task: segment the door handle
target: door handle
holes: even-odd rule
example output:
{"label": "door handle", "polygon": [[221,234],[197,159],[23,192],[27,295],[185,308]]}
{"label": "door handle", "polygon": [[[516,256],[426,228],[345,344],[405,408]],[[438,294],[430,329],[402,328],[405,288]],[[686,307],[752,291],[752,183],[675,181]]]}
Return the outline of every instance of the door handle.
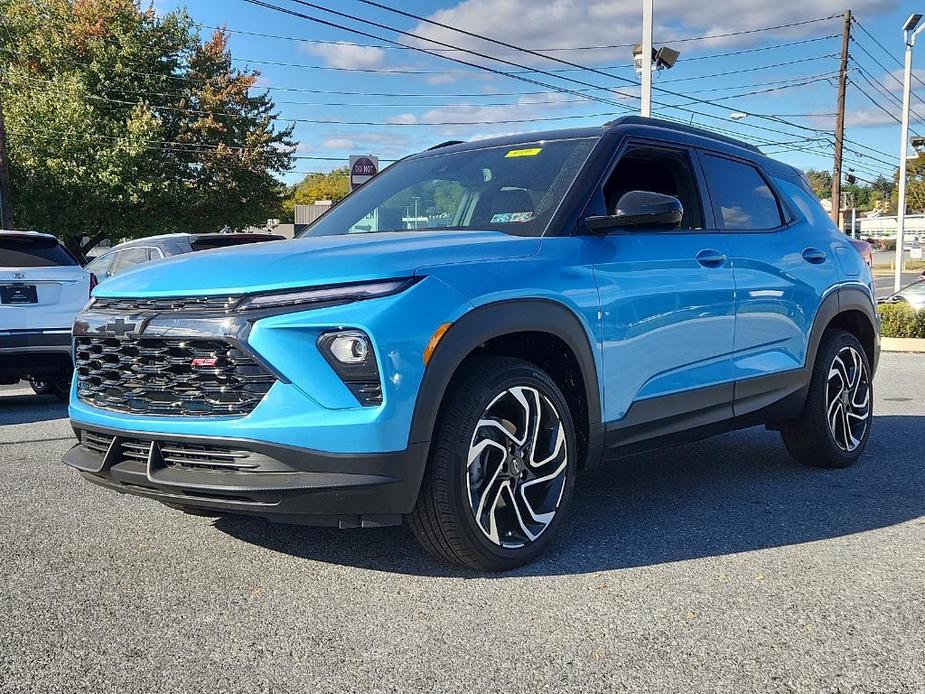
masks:
{"label": "door handle", "polygon": [[803,250],[802,255],[804,260],[812,264],[820,264],[825,262],[827,258],[827,254],[823,251],[818,249],[809,247]]}
{"label": "door handle", "polygon": [[696,260],[702,267],[713,268],[721,267],[726,261],[726,255],[719,251],[710,249],[706,249],[699,252],[696,256]]}

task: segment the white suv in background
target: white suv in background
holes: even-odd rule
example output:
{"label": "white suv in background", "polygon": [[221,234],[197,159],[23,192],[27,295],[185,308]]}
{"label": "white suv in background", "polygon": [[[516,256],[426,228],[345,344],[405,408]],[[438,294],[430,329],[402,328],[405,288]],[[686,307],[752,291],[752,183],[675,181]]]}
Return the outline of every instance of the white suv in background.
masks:
{"label": "white suv in background", "polygon": [[54,236],[35,232],[0,231],[0,384],[13,384],[22,379],[29,380],[36,393],[56,395],[66,401],[73,367],[71,348],[71,329],[75,316],[87,302],[96,278],[87,272]]}

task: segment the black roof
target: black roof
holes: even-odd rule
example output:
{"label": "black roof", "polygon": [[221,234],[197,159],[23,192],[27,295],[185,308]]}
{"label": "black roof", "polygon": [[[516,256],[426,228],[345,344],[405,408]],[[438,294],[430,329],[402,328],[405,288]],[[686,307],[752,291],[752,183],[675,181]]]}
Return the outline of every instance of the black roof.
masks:
{"label": "black roof", "polygon": [[436,145],[411,157],[421,157],[438,153],[464,151],[481,148],[510,146],[547,140],[572,139],[586,137],[600,137],[608,133],[623,130],[645,130],[660,129],[669,131],[675,135],[681,134],[694,145],[697,140],[707,141],[713,146],[720,145],[722,149],[730,149],[754,159],[759,157],[763,160],[791,169],[788,165],[772,160],[765,155],[753,144],[703,128],[661,119],[636,116],[625,116],[597,126],[583,127],[519,133],[468,142],[450,141]]}

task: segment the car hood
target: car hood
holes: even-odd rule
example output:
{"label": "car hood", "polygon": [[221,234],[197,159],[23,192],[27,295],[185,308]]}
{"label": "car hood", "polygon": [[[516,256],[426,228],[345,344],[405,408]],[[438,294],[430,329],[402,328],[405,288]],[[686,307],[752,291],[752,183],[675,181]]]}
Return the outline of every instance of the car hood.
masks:
{"label": "car hood", "polygon": [[476,262],[529,256],[537,252],[541,243],[538,238],[513,236],[495,231],[444,231],[431,232],[373,233],[307,238],[247,245],[175,256],[110,278],[95,291],[95,295],[108,297],[171,296],[231,294],[379,279],[425,274],[428,267],[465,262]]}

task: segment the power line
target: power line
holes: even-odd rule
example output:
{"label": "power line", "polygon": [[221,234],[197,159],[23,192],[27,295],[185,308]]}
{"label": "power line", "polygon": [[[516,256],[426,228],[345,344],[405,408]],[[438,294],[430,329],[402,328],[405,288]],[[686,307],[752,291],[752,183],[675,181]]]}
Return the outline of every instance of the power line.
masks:
{"label": "power line", "polygon": [[[872,76],[861,66],[855,62],[852,63],[866,83],[879,94],[886,97],[890,103],[902,108],[902,100],[892,93],[882,85],[876,82]],[[918,120],[925,123],[925,118],[914,109],[910,107],[909,111],[910,115],[914,120]],[[896,116],[890,113],[891,117],[899,123],[902,121]],[[878,102],[878,106],[885,112],[889,113],[889,111]],[[916,135],[920,134],[912,130]],[[869,95],[865,94],[870,100]]]}
{"label": "power line", "polygon": [[[364,44],[331,40],[315,39],[257,32],[249,30],[233,29],[226,27],[202,24],[196,24],[200,29],[204,28],[257,37],[325,45],[351,45],[363,48],[371,48],[395,50],[415,50],[414,47],[387,44]],[[840,15],[835,14],[803,21],[774,25],[748,30],[664,39],[674,43],[693,42],[751,34],[767,31],[773,31],[812,24],[830,20]],[[560,52],[610,49],[632,47],[633,43],[564,47],[534,48],[536,52]],[[435,52],[460,52],[458,48],[431,48]]]}
{"label": "power line", "polygon": [[[899,67],[903,67],[903,63],[877,39],[854,17],[854,22],[862,31],[896,63]],[[920,84],[920,85],[925,86],[925,82],[913,73],[912,78]]]}
{"label": "power line", "polygon": [[[476,38],[511,49],[520,51],[566,65],[579,68],[636,86],[631,80],[601,70],[558,58],[543,55],[534,51],[465,30],[454,27],[370,0],[357,0],[361,3]],[[445,46],[452,46],[448,44],[355,16],[329,9],[305,0],[290,0],[296,3],[366,24],[375,26],[434,43]],[[271,6],[286,13],[340,28],[350,32],[357,32],[357,30],[282,8]],[[820,130],[783,120],[745,112],[750,115],[801,129],[821,132]],[[725,120],[720,117],[673,105],[659,104],[704,117]],[[742,124],[747,127],[786,134],[791,134],[779,130],[751,124]],[[680,98],[691,99],[689,96],[658,87],[657,90]],[[699,103],[716,106],[716,103],[702,99],[692,99]],[[253,4],[270,5],[262,0],[244,0]],[[577,82],[586,86],[600,87],[583,82]],[[509,62],[496,58],[488,58],[503,62]],[[560,78],[575,82],[574,78]],[[616,90],[609,90],[619,94]],[[719,108],[726,108],[720,104]],[[483,53],[478,55],[486,57]],[[468,49],[462,49],[472,53]]]}
{"label": "power line", "polygon": [[[350,121],[334,119],[286,118],[273,114],[262,116],[267,120],[299,123],[362,126],[395,126],[399,127],[418,126],[424,127],[485,125],[562,121],[583,118],[593,118],[600,119],[621,115],[623,111],[588,114],[578,114],[558,116],[468,121],[419,121],[413,122],[391,121]],[[251,118],[249,114],[233,113],[196,109],[148,103],[149,107],[153,109],[196,115],[230,118]],[[140,102],[117,99],[87,93],[86,98],[119,105],[136,106]]]}
{"label": "power line", "polygon": [[[455,70],[451,71],[408,68],[368,67],[344,67],[299,63],[252,58],[232,57],[232,62],[257,65],[265,65],[321,71],[374,74],[419,75],[448,74],[471,74],[471,70]],[[753,48],[691,57],[685,61],[689,62],[747,54],[806,44],[833,38],[835,34]],[[584,71],[585,67],[569,67],[565,68],[548,68],[549,73],[560,73]],[[634,67],[634,63],[617,64],[601,66],[600,69],[624,69]],[[510,70],[511,74],[530,74],[544,71],[529,68],[521,70]],[[769,65],[752,69],[752,70],[777,68],[777,65]],[[350,45],[363,46],[361,44],[340,43],[339,45]],[[337,46],[339,42],[330,42]],[[805,60],[814,60],[813,57]]]}
{"label": "power line", "polygon": [[702,75],[678,78],[659,80],[659,83],[670,83],[683,82],[728,76],[784,67],[797,64],[801,64],[821,60],[835,58],[839,55],[836,52],[812,57],[796,59],[772,64],[756,66]]}
{"label": "power line", "polygon": [[[890,69],[886,67],[859,43],[856,39],[852,38],[852,42],[878,66],[883,70],[888,77],[897,83],[900,87],[904,87],[903,81],[898,78]],[[913,90],[909,93],[913,98],[925,104],[925,99],[918,96]]]}
{"label": "power line", "polygon": [[[261,0],[243,0],[249,3],[336,29],[401,46],[405,46],[419,52],[496,74],[575,95],[630,110],[633,110],[624,104],[600,97],[583,93],[575,90],[542,82],[503,70],[432,52],[431,50],[406,44],[379,36],[366,31],[350,27]],[[502,63],[523,69],[527,67],[523,65],[474,51],[424,37],[376,22],[367,20],[300,0],[294,0],[301,4],[342,17],[404,35],[468,53],[484,59]],[[620,92],[566,77],[558,77],[564,80],[603,91],[608,91],[632,99],[639,98],[624,92]],[[541,71],[551,77],[558,76]]]}

